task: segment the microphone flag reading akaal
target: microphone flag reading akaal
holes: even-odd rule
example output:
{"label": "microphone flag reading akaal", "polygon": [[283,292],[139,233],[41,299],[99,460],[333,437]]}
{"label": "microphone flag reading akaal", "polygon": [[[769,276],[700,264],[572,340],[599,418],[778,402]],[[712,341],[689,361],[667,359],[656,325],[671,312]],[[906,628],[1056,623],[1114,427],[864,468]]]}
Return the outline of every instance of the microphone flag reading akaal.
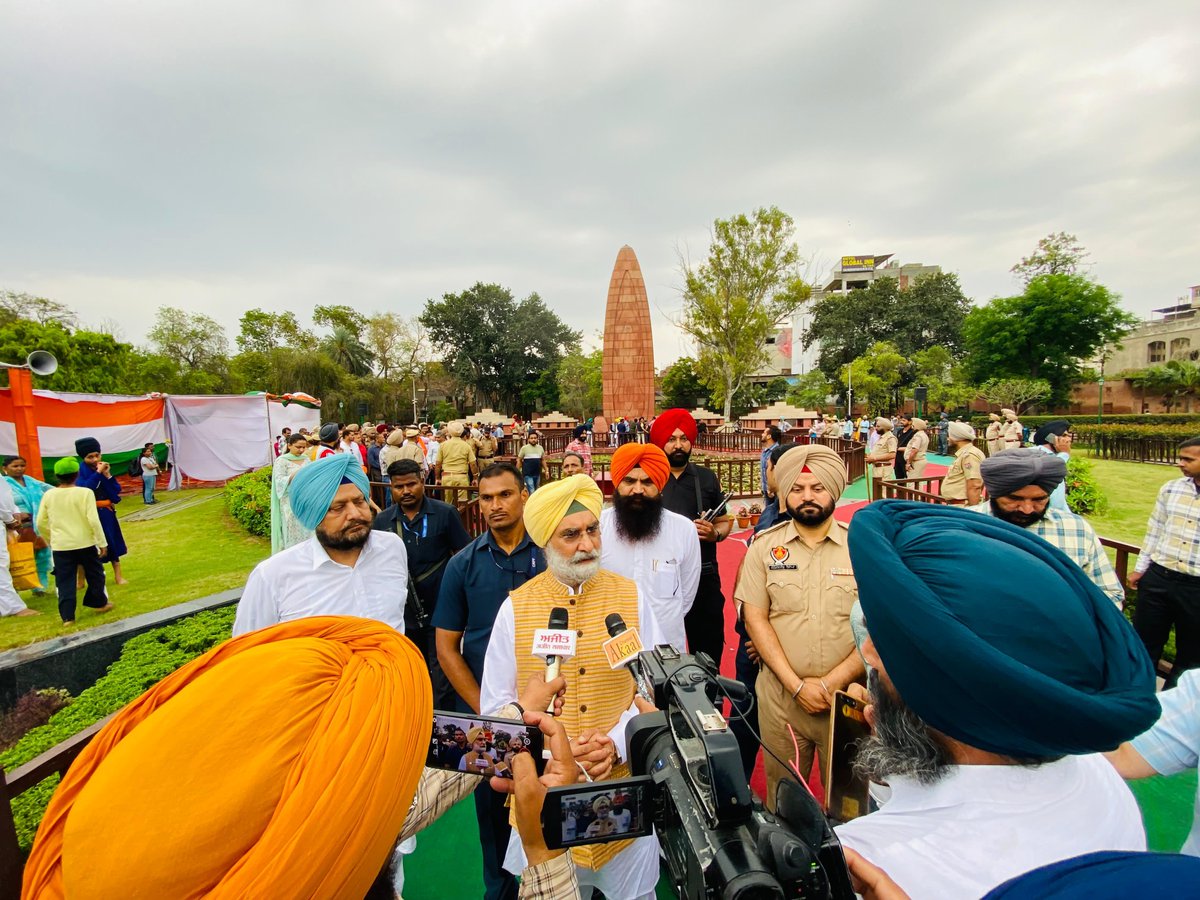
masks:
{"label": "microphone flag reading akaal", "polygon": [[[551,611],[547,628],[535,630],[533,642],[532,655],[543,657],[546,662],[546,681],[550,681],[559,676],[561,659],[574,657],[576,649],[576,633],[568,629],[568,613],[564,607],[554,607]],[[553,714],[554,710],[554,697],[546,711]]]}
{"label": "microphone flag reading akaal", "polygon": [[644,676],[638,656],[644,649],[637,628],[629,629],[618,613],[612,613],[605,618],[605,626],[611,638],[602,645],[610,666],[614,670],[621,668],[627,669],[633,678],[639,694],[649,702],[654,702],[654,695]]}

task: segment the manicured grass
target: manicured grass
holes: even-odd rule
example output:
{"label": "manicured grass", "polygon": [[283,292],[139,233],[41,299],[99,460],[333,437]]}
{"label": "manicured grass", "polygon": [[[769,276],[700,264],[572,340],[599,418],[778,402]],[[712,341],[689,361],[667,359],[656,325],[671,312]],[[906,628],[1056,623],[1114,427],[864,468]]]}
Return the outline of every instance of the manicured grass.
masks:
{"label": "manicured grass", "polygon": [[1164,483],[1180,476],[1179,469],[1172,467],[1132,462],[1124,462],[1094,459],[1085,451],[1073,451],[1073,455],[1086,459],[1091,463],[1094,473],[1108,500],[1108,508],[1101,514],[1089,516],[1089,520],[1101,536],[1140,545],[1145,537],[1146,525],[1160,487]]}
{"label": "manicured grass", "polygon": [[[270,541],[247,534],[227,513],[221,496],[223,488],[158,493],[160,503],[182,498],[187,501],[211,497],[207,502],[147,521],[121,523],[129,553],[122,560],[123,575],[131,583],[120,587],[113,583],[111,566],[105,566],[109,596],[116,608],[109,613],[97,614],[80,605],[75,625],[65,628],[60,621],[53,584],[45,596],[37,599],[28,591],[22,595],[29,606],[42,612],[41,616],[0,619],[0,651],[172,605],[243,585],[251,569],[270,554]],[[128,497],[117,508],[121,518],[145,508],[139,497]]]}

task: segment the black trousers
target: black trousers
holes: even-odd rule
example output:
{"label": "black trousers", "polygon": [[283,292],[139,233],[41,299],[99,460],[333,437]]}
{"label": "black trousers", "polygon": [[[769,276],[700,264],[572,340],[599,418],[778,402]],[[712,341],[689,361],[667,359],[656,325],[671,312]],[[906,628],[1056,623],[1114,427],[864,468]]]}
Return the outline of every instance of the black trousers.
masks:
{"label": "black trousers", "polygon": [[448,711],[456,709],[457,695],[441,667],[437,656],[435,630],[432,625],[422,628],[416,625],[406,617],[405,628],[406,636],[415,644],[422,654],[428,668],[432,686],[432,694],[435,709]]}
{"label": "black trousers", "polygon": [[745,648],[745,643],[750,638],[740,617],[734,626],[738,636],[738,644],[735,661],[736,671],[736,679],[746,687],[749,696],[743,701],[733,701],[730,719],[730,728],[738,743],[745,776],[748,781],[753,773],[760,745],[754,733],[758,732],[758,710],[756,702],[756,685],[759,669],[758,665],[752,662]]}
{"label": "black trousers", "polygon": [[894,472],[896,480],[901,480],[907,477],[906,461],[904,455],[904,450],[899,450],[896,455],[894,465]]}
{"label": "black trousers", "polygon": [[1176,656],[1173,668],[1165,683],[1166,688],[1174,687],[1180,675],[1188,669],[1200,668],[1200,577],[1180,574],[1152,562],[1137,584],[1137,601],[1132,622],[1152,661],[1157,665],[1173,624],[1176,636]]}
{"label": "black trousers", "polygon": [[694,603],[684,620],[686,636],[691,654],[706,652],[719,668],[724,647],[724,623],[725,599],[722,593],[719,573],[714,565],[711,572],[702,570]]}
{"label": "black trousers", "polygon": [[56,583],[60,616],[64,622],[74,621],[76,617],[77,588],[76,584],[78,568],[82,568],[87,586],[82,605],[91,608],[101,608],[108,603],[105,585],[105,572],[96,547],[92,546],[73,550],[52,550],[52,558]]}

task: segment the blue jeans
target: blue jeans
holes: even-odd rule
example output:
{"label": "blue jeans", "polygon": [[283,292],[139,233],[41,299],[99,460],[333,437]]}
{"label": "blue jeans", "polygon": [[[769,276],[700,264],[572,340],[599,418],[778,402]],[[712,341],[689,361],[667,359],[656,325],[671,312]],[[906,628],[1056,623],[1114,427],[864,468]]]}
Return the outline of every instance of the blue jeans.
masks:
{"label": "blue jeans", "polygon": [[540,481],[540,475],[534,476],[524,475],[524,481],[525,487],[529,494],[535,492],[539,485]]}
{"label": "blue jeans", "polygon": [[154,495],[156,480],[156,475],[143,473],[142,477],[143,481],[143,498],[145,503],[148,504],[155,502]]}

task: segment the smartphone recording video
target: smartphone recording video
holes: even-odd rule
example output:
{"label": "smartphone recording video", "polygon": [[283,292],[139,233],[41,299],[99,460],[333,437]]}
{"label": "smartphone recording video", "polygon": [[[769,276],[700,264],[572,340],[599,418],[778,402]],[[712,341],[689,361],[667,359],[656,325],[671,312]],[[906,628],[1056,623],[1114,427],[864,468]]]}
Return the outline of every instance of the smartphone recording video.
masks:
{"label": "smartphone recording video", "polygon": [[548,790],[543,809],[543,835],[549,848],[556,849],[640,837],[652,833],[651,800],[652,781],[648,776],[590,785],[575,785]]}
{"label": "smartphone recording video", "polygon": [[534,760],[538,774],[544,771],[543,736],[539,729],[519,721],[435,710],[431,737],[426,766],[451,771],[466,772],[484,777],[498,776],[512,778],[512,758],[519,753],[529,753]]}

